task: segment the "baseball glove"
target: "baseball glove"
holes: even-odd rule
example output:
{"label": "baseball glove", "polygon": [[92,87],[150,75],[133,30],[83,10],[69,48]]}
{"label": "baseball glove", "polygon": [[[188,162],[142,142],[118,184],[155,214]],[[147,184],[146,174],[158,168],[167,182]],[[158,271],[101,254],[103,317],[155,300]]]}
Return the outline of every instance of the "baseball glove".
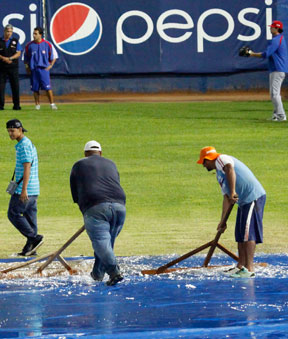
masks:
{"label": "baseball glove", "polygon": [[240,48],[239,52],[239,56],[244,57],[249,57],[250,55],[250,53],[248,53],[252,50],[247,46],[244,46]]}

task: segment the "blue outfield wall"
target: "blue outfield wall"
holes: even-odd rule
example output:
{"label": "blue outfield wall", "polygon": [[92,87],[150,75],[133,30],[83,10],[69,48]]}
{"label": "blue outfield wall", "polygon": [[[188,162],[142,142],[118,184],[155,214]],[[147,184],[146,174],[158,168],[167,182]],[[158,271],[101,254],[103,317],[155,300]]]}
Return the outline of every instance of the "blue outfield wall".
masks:
{"label": "blue outfield wall", "polygon": [[[77,2],[61,0],[2,0],[0,19],[3,26],[9,23],[14,26],[14,35],[18,37],[23,49],[28,42],[33,39],[33,29],[38,25],[44,26],[46,39],[52,42],[58,55],[57,61],[51,72],[54,93],[58,95],[83,91],[112,92],[136,92],[191,91],[203,92],[217,90],[268,89],[267,61],[262,59],[238,57],[238,51],[241,46],[248,45],[256,52],[264,50],[268,42],[272,37],[268,25],[275,19],[284,21],[284,34],[288,40],[288,23],[286,33],[286,23],[288,15],[288,0],[241,0],[235,1],[213,0],[140,0],[136,2],[132,0],[84,0]],[[21,90],[22,95],[30,93],[29,79],[24,71],[23,56],[20,62]]]}
{"label": "blue outfield wall", "polygon": [[[176,92],[198,92],[205,93],[208,91],[224,91],[247,90],[254,90],[265,89],[269,92],[268,73],[265,71],[236,74],[206,75],[199,76],[179,75],[163,75],[133,76],[104,78],[94,79],[96,78],[70,79],[53,79],[53,86],[58,95],[69,93],[89,92],[93,91],[98,92],[114,92],[147,93]],[[282,88],[288,87],[288,80],[286,78]]]}
{"label": "blue outfield wall", "polygon": [[[98,92],[109,93],[113,92],[132,93],[150,93],[173,92],[198,92],[205,93],[211,91],[264,90],[269,91],[268,75],[267,71],[254,72],[237,74],[207,75],[198,76],[180,75],[171,75],[167,76],[163,75],[133,76],[101,77],[78,77],[74,78],[56,77],[52,77],[52,85],[54,94],[61,95],[73,93]],[[24,78],[20,80],[21,94],[30,94],[29,79]],[[288,89],[288,80],[286,77],[282,89]],[[10,94],[10,89],[6,92]]]}

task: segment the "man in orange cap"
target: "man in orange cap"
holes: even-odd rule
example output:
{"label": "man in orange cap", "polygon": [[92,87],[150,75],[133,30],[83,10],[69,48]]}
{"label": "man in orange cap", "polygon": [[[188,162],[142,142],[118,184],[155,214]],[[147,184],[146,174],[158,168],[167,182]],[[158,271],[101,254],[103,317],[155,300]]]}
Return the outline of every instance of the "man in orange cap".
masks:
{"label": "man in orange cap", "polygon": [[210,145],[201,149],[200,157],[197,163],[202,165],[209,171],[216,169],[217,179],[221,187],[223,196],[222,215],[220,222],[217,229],[224,232],[227,226],[223,219],[230,205],[236,203],[238,204],[237,216],[235,230],[235,239],[238,244],[239,258],[237,266],[229,271],[231,277],[240,278],[255,277],[253,261],[255,252],[256,244],[263,242],[263,215],[266,198],[266,192],[249,168],[239,160],[231,156],[217,153],[216,149]]}
{"label": "man in orange cap", "polygon": [[288,73],[288,53],[287,46],[283,32],[283,23],[277,20],[272,22],[270,26],[270,30],[272,35],[272,39],[269,43],[265,51],[256,53],[251,50],[249,52],[249,56],[261,58],[268,58],[269,82],[269,87],[271,99],[274,107],[274,111],[272,117],[272,121],[285,121],[287,120],[281,97],[281,87],[283,82],[285,78],[285,73]]}

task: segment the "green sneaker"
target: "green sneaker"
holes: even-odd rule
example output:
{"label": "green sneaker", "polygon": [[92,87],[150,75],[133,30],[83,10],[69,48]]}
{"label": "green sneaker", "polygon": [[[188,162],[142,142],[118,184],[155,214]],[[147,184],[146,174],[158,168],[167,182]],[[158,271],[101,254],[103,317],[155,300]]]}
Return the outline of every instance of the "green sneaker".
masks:
{"label": "green sneaker", "polygon": [[236,266],[235,266],[233,267],[232,267],[223,271],[224,273],[225,274],[231,276],[231,275],[236,273],[237,272],[241,270]]}
{"label": "green sneaker", "polygon": [[248,271],[247,268],[243,267],[239,270],[239,271],[235,273],[230,275],[231,278],[255,278],[255,273],[253,272]]}

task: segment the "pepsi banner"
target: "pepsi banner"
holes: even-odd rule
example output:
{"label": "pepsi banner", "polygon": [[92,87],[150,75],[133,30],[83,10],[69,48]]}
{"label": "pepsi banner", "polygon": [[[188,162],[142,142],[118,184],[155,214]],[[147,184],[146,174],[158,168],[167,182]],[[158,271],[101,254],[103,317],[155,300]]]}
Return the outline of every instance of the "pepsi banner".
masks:
{"label": "pepsi banner", "polygon": [[[185,74],[226,73],[266,69],[267,60],[242,58],[238,56],[239,47],[247,44],[256,52],[264,50],[268,40],[272,38],[268,25],[282,14],[277,12],[278,3],[287,5],[287,0],[240,0],[234,1],[210,0],[85,0],[78,2],[63,0],[20,0],[1,0],[1,11],[0,16],[3,26],[9,22],[15,27],[14,31],[23,46],[32,39],[33,28],[37,25],[45,25],[45,38],[52,42],[57,50],[59,56],[52,73],[58,75],[93,75],[178,73]],[[20,71],[25,69],[22,64]]]}
{"label": "pepsi banner", "polygon": [[266,60],[249,60],[238,57],[238,50],[243,45],[248,44],[256,51],[262,51],[271,35],[268,25],[272,20],[275,9],[275,1],[251,0],[226,1],[212,0],[109,0],[87,0],[80,2],[70,2],[66,0],[51,0],[46,2],[48,31],[50,38],[58,50],[60,57],[55,70],[60,74],[112,74],[171,73],[212,73],[235,72],[252,69],[266,69]]}

